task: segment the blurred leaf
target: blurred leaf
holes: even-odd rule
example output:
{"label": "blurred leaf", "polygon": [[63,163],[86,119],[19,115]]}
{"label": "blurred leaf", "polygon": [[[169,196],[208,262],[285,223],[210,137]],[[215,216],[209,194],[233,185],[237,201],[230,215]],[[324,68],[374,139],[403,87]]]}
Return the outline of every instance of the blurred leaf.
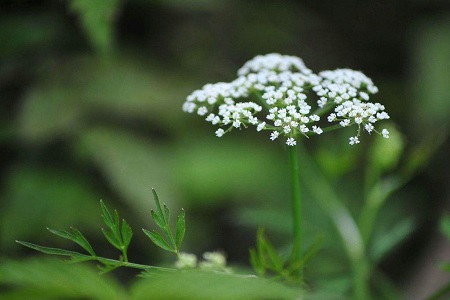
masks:
{"label": "blurred leaf", "polygon": [[6,182],[6,189],[3,198],[2,208],[0,212],[0,241],[3,248],[13,247],[15,239],[30,239],[35,237],[36,231],[40,231],[48,226],[61,227],[68,227],[72,224],[76,224],[80,228],[84,228],[89,231],[98,226],[96,203],[99,197],[90,187],[75,175],[56,169],[41,169],[28,166],[14,168]]}
{"label": "blurred leaf", "polygon": [[440,221],[440,230],[450,241],[450,215],[446,215],[442,217]]}
{"label": "blurred leaf", "polygon": [[186,270],[186,271],[171,273],[162,273],[155,275],[148,279],[141,279],[133,286],[132,291],[133,299],[137,300],[142,299],[155,299],[199,300],[214,299],[222,300],[251,299],[299,299],[301,292],[283,285],[274,281],[271,281],[253,276],[246,276],[230,274],[208,272],[196,270]]}
{"label": "blurred leaf", "polygon": [[60,37],[63,23],[61,18],[49,12],[45,12],[39,13],[35,11],[31,14],[22,11],[20,15],[11,13],[2,15],[0,22],[0,40],[4,41],[0,50],[0,58],[4,58],[11,59],[11,57],[15,57],[23,59],[25,53],[34,55],[41,49],[47,49],[52,47],[54,43],[58,42],[58,37]]}
{"label": "blurred leaf", "polygon": [[239,206],[234,213],[236,225],[239,226],[244,226],[254,228],[261,227],[268,228],[272,231],[277,233],[277,235],[283,234],[285,235],[290,233],[292,225],[292,221],[288,218],[286,218],[286,210],[281,208],[273,207],[266,207],[262,205],[258,205],[254,207]]}
{"label": "blurred leaf", "polygon": [[[334,135],[330,135],[325,139],[321,141],[321,147],[318,147],[314,153],[316,160],[320,167],[327,176],[331,178],[338,178],[353,169],[357,166],[357,161],[359,156],[358,149],[350,148],[349,149],[347,139],[348,134],[345,130]],[[342,138],[344,134],[346,138]]]}
{"label": "blurred leaf", "polygon": [[378,262],[390,251],[396,246],[397,246],[409,236],[414,230],[416,226],[414,221],[410,218],[403,220],[399,222],[392,228],[388,231],[380,234],[374,238],[372,247],[370,250],[370,254],[371,258],[374,262]]}
{"label": "blurred leaf", "polygon": [[134,211],[141,216],[146,219],[149,203],[148,203],[150,187],[154,186],[158,188],[159,193],[164,195],[164,199],[172,201],[178,198],[170,180],[172,171],[169,166],[168,161],[169,152],[158,144],[150,142],[144,138],[133,135],[133,133],[115,129],[101,128],[96,128],[82,133],[79,140],[78,153],[94,162],[108,180],[111,187],[117,191]]}
{"label": "blurred leaf", "polygon": [[114,22],[118,12],[117,12],[120,2],[119,0],[98,0],[94,1],[88,0],[71,0],[70,6],[71,10],[79,15],[80,22],[93,47],[98,51],[102,53],[110,52],[113,45],[114,33]]}
{"label": "blurred leaf", "polygon": [[[185,140],[174,146],[177,150],[173,167],[176,174],[175,178],[184,191],[189,194],[191,199],[195,200],[197,204],[204,203],[210,204],[215,200],[228,200],[228,197],[235,195],[250,195],[264,199],[276,194],[271,191],[278,191],[277,187],[283,186],[285,163],[278,147],[271,148],[263,144],[248,143],[230,138],[218,139],[213,137],[213,131],[210,136],[203,136],[197,140]],[[274,197],[273,201],[278,200]]]}
{"label": "blurred leaf", "polygon": [[120,285],[107,276],[99,276],[97,271],[86,265],[79,265],[65,264],[58,260],[44,259],[28,259],[20,261],[4,260],[0,262],[0,285],[8,288],[0,290],[0,299],[78,299],[127,299],[127,295]]}
{"label": "blurred leaf", "polygon": [[397,166],[399,161],[402,156],[405,144],[403,138],[398,130],[394,126],[390,125],[384,125],[384,128],[388,129],[390,135],[389,139],[385,139],[378,136],[375,136],[369,155],[369,172],[368,176],[374,181],[379,176],[383,173],[388,172],[392,170]]}
{"label": "blurred leaf", "polygon": [[416,62],[415,69],[415,76],[411,86],[415,95],[414,100],[415,117],[414,118],[414,131],[420,136],[428,133],[449,124],[450,106],[447,101],[450,99],[450,91],[448,83],[450,76],[450,22],[449,17],[445,17],[438,19],[427,19],[427,22],[423,22],[419,24],[417,32],[414,56]]}
{"label": "blurred leaf", "polygon": [[21,137],[27,142],[45,142],[61,136],[66,137],[72,137],[88,125],[111,119],[117,122],[132,119],[138,119],[144,121],[151,120],[152,124],[156,124],[167,129],[175,128],[179,131],[178,125],[183,119],[184,115],[181,110],[181,103],[191,89],[188,79],[163,72],[155,67],[123,58],[112,61],[103,62],[97,59],[77,57],[56,66],[50,65],[43,67],[41,80],[25,94],[18,122]]}

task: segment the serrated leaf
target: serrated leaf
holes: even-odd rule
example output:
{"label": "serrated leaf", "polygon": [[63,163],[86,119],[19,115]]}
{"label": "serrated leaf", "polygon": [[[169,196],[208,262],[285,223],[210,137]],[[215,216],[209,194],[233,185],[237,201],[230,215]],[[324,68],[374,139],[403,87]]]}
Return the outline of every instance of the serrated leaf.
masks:
{"label": "serrated leaf", "polygon": [[145,229],[143,229],[143,231],[151,240],[154,244],[165,250],[172,252],[176,252],[176,250],[171,248],[168,243],[164,240],[160,234],[156,232],[152,232]]}
{"label": "serrated leaf", "polygon": [[108,241],[111,244],[115,247],[120,250],[122,250],[121,245],[121,243],[112,232],[108,231],[109,230],[102,229],[102,231],[105,237]]}
{"label": "serrated leaf", "polygon": [[130,244],[133,233],[131,228],[129,224],[123,218],[122,223],[121,231],[122,239],[125,249],[128,248],[129,244]]}
{"label": "serrated leaf", "polygon": [[177,250],[179,250],[181,246],[185,233],[185,213],[184,209],[181,209],[181,211],[178,216],[177,220],[176,229],[176,244]]}
{"label": "serrated leaf", "polygon": [[169,221],[164,218],[164,214],[162,209],[161,206],[158,196],[155,190],[155,189],[152,188],[152,191],[155,203],[156,203],[157,211],[157,215],[167,224],[168,222]]}
{"label": "serrated leaf", "polygon": [[162,229],[166,229],[166,223],[165,223],[163,218],[156,212],[153,210],[151,210],[151,214],[152,218],[158,226],[159,227]]}
{"label": "serrated leaf", "polygon": [[21,241],[15,241],[18,243],[29,248],[33,249],[46,254],[54,255],[67,256],[77,258],[90,258],[92,257],[78,252],[61,249],[41,246],[32,243]]}
{"label": "serrated leaf", "polygon": [[75,239],[74,241],[84,249],[90,254],[93,256],[97,256],[96,255],[92,247],[88,241],[78,229],[71,227],[71,230]]}
{"label": "serrated leaf", "polygon": [[105,204],[104,204],[102,200],[101,199],[100,204],[101,204],[102,216],[103,219],[105,224],[110,228],[114,228],[115,227],[113,219]]}
{"label": "serrated leaf", "polygon": [[120,236],[119,223],[119,216],[117,210],[114,210],[113,221],[114,227],[110,229],[115,233],[115,234],[118,238]]}
{"label": "serrated leaf", "polygon": [[170,218],[170,212],[168,207],[164,204],[163,206],[164,212],[164,218],[166,222],[166,224],[169,224]]}
{"label": "serrated leaf", "polygon": [[63,230],[59,230],[48,228],[47,229],[47,230],[56,235],[63,238],[68,239],[75,242],[75,238],[72,234],[68,232]]}

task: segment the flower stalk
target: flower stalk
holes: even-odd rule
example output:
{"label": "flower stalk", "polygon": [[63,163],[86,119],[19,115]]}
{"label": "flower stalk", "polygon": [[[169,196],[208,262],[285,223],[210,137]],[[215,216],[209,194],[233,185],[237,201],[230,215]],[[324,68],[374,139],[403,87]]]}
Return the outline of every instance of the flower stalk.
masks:
{"label": "flower stalk", "polygon": [[[297,146],[288,147],[289,155],[289,161],[291,177],[292,197],[292,214],[293,236],[293,242],[291,256],[291,262],[293,263],[301,259],[302,243],[302,207],[300,189],[299,169],[297,153]],[[298,275],[301,280],[302,278],[302,270],[300,270]]]}

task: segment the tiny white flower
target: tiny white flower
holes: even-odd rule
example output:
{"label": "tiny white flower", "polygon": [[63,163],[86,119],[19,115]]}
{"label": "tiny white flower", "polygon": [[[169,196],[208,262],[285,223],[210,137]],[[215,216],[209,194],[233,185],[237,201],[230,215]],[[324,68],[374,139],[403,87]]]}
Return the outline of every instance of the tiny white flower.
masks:
{"label": "tiny white flower", "polygon": [[360,92],[359,94],[361,98],[367,101],[368,99],[369,101],[369,95],[368,94],[364,92]]}
{"label": "tiny white flower", "polygon": [[349,143],[350,145],[354,145],[360,143],[359,139],[357,138],[359,137],[354,136],[356,137],[350,137],[349,139]]}
{"label": "tiny white flower", "polygon": [[287,125],[283,127],[283,132],[286,134],[290,132],[291,132],[291,127],[288,125]]}
{"label": "tiny white flower", "polygon": [[346,119],[342,121],[339,123],[342,127],[345,127],[349,125],[350,124],[350,120],[348,119]]}
{"label": "tiny white flower", "polygon": [[368,124],[365,124],[364,128],[369,134],[374,130],[374,126],[370,123],[366,123]]}
{"label": "tiny white flower", "polygon": [[319,135],[322,133],[323,133],[323,131],[320,127],[316,126],[312,126],[312,128],[313,132],[314,132]]}
{"label": "tiny white flower", "polygon": [[288,138],[286,142],[287,145],[290,146],[295,146],[296,144],[296,142],[294,138]]}
{"label": "tiny white flower", "polygon": [[215,133],[217,137],[222,137],[224,133],[224,130],[221,128],[219,128]]}
{"label": "tiny white flower", "polygon": [[198,108],[197,113],[197,114],[202,116],[206,114],[208,111],[206,107],[204,106],[202,106]]}
{"label": "tiny white flower", "polygon": [[299,128],[302,133],[306,133],[310,131],[309,130],[305,125],[301,125]]}
{"label": "tiny white flower", "polygon": [[384,139],[385,137],[386,139],[389,138],[389,131],[387,129],[383,129],[381,133]]}
{"label": "tiny white flower", "polygon": [[241,123],[239,120],[235,120],[232,125],[233,127],[238,128],[240,127]]}
{"label": "tiny white flower", "polygon": [[186,253],[180,252],[182,253],[179,253],[178,259],[175,263],[175,267],[180,269],[183,268],[195,268],[197,265],[197,258],[194,254]]}
{"label": "tiny white flower", "polygon": [[264,128],[266,124],[266,122],[264,122],[260,123],[257,127],[257,130],[258,132],[264,129]]}
{"label": "tiny white flower", "polygon": [[280,133],[277,131],[273,131],[270,136],[270,138],[272,141],[276,139],[276,137],[277,139]]}
{"label": "tiny white flower", "polygon": [[332,113],[328,116],[327,120],[328,118],[328,122],[332,122],[336,120],[336,114],[334,113]]}

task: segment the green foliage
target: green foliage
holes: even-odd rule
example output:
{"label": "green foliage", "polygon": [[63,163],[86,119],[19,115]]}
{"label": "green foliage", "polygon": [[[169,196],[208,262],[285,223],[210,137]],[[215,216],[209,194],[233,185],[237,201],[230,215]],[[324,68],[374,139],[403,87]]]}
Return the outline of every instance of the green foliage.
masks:
{"label": "green foliage", "polygon": [[[55,248],[40,246],[32,243],[21,241],[15,241],[19,244],[46,254],[61,256],[66,256],[70,258],[69,262],[98,261],[103,265],[101,269],[103,273],[108,272],[120,267],[129,267],[143,270],[152,269],[168,271],[173,269],[150,266],[132,263],[128,261],[127,251],[133,235],[131,228],[125,220],[120,221],[118,213],[116,210],[112,214],[107,208],[103,201],[100,201],[103,220],[107,228],[101,230],[109,243],[122,252],[122,254],[119,260],[110,259],[97,256],[91,245],[81,232],[74,228],[70,228],[70,231],[47,229],[52,233],[58,236],[71,241],[82,247],[88,254],[83,254],[78,252]],[[144,233],[149,236],[153,243],[165,250],[176,253],[178,255],[185,232],[185,213],[182,209],[178,217],[175,238],[171,231],[169,222],[170,214],[168,207],[164,205],[164,212],[162,209],[155,190],[152,189],[153,194],[157,208],[156,212],[152,210],[152,218],[169,238],[170,242],[168,243],[163,239],[159,233],[153,232],[143,229]]]}
{"label": "green foliage", "polygon": [[280,256],[276,251],[274,247],[266,237],[262,228],[259,228],[257,232],[256,247],[255,249],[250,249],[250,262],[253,268],[258,275],[263,276],[268,275],[269,272],[288,281],[298,281],[299,277],[298,272],[304,268],[304,267],[318,252],[322,243],[321,239],[316,240],[305,252],[300,259],[295,260],[292,257],[288,260]]}
{"label": "green foliage", "polygon": [[94,1],[86,0],[70,0],[70,7],[73,12],[77,13],[80,19],[80,22],[93,47],[99,52],[106,53],[112,50],[114,39],[114,22],[118,12],[119,0],[98,0]]}
{"label": "green foliage", "polygon": [[219,273],[196,270],[186,270],[174,272],[152,273],[150,278],[137,278],[127,290],[108,275],[99,276],[96,270],[86,265],[68,265],[55,260],[43,259],[28,259],[20,261],[6,260],[0,262],[0,286],[7,288],[0,290],[0,298],[6,300],[33,299],[106,299],[128,299],[132,300],[149,299],[172,299],[195,300],[218,299],[222,300],[249,299],[298,299],[303,293],[297,288],[292,288],[273,281],[252,276]]}
{"label": "green foliage", "polygon": [[99,199],[95,189],[81,178],[77,176],[76,172],[70,172],[54,168],[47,168],[22,164],[12,169],[5,183],[6,187],[1,198],[3,202],[0,211],[0,243],[2,249],[12,249],[15,244],[10,242],[19,237],[29,239],[36,237],[36,228],[44,228],[49,225],[61,227],[67,227],[74,223],[79,224],[80,229],[90,232],[101,223],[97,221],[96,206],[92,199]]}
{"label": "green foliage", "polygon": [[302,294],[301,290],[297,288],[291,288],[274,281],[252,276],[219,273],[196,270],[187,270],[174,273],[162,273],[147,279],[139,281],[133,286],[132,291],[133,299],[162,299],[198,300],[217,299],[221,300],[250,299],[299,299]]}
{"label": "green foliage", "polygon": [[[115,210],[113,215],[111,215],[104,203],[100,201],[102,212],[102,217],[105,223],[109,229],[101,229],[108,242],[121,251],[122,251],[123,256],[121,260],[128,262],[127,254],[127,250],[131,240],[133,234],[131,229],[127,222],[123,219],[121,224],[120,222],[118,212]],[[94,256],[95,254],[90,253]]]}
{"label": "green foliage", "polygon": [[99,276],[97,271],[89,266],[85,265],[70,265],[61,263],[61,261],[38,258],[17,261],[9,260],[4,260],[0,261],[0,286],[7,287],[0,289],[0,298],[6,300],[33,299],[105,299],[126,299],[127,295],[122,286],[111,278],[106,276]]}
{"label": "green foliage", "polygon": [[154,244],[167,251],[173,252],[178,255],[180,248],[185,232],[185,213],[182,208],[177,218],[175,235],[173,234],[170,226],[170,212],[168,208],[165,204],[163,205],[164,211],[162,208],[158,197],[156,191],[152,189],[154,199],[156,206],[156,211],[151,210],[151,214],[152,218],[160,229],[161,229],[166,236],[168,241],[162,237],[160,233],[143,229],[143,231],[150,239]]}

